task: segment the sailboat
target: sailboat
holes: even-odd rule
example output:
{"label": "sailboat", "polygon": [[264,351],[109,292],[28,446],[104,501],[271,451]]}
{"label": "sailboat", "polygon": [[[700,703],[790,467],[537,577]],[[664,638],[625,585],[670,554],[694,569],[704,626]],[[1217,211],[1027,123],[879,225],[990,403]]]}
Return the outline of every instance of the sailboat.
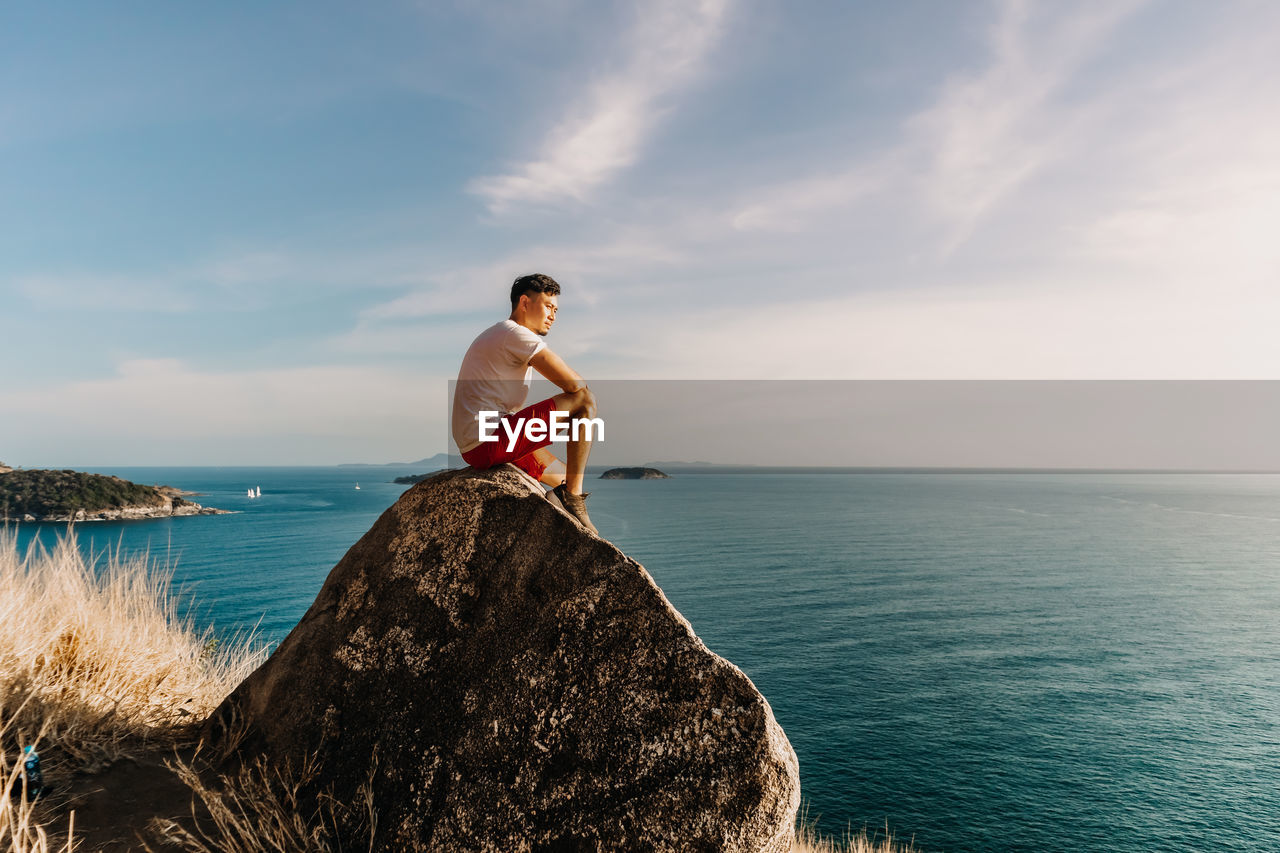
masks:
{"label": "sailboat", "polygon": [[252,499],[256,496],[253,488],[249,488],[247,491],[247,497]]}
{"label": "sailboat", "polygon": [[256,489],[255,497],[261,497],[262,495],[262,491],[260,486],[259,485]]}
{"label": "sailboat", "polygon": [[355,485],[355,490],[360,490],[361,488],[358,482]]}

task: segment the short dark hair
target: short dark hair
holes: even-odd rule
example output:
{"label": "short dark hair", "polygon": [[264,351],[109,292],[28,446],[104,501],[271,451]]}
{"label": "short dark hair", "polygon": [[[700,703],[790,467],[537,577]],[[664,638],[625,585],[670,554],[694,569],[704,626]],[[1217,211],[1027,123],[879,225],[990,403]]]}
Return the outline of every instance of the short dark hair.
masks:
{"label": "short dark hair", "polygon": [[510,294],[510,299],[513,311],[517,306],[522,295],[533,293],[544,293],[550,295],[559,295],[561,290],[559,284],[549,276],[542,274],[531,274],[517,278],[513,283]]}

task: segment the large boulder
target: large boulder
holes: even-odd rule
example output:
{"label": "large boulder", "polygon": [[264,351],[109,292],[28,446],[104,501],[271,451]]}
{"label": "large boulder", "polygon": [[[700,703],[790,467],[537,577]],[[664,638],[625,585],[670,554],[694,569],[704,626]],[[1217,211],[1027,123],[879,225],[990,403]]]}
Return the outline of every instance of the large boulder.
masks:
{"label": "large boulder", "polygon": [[388,510],[332,571],[311,608],[265,664],[237,688],[213,717],[208,733],[244,732],[240,757],[264,754],[273,765],[297,765],[311,753],[319,756],[320,782],[342,802],[357,802],[359,787],[371,778],[377,825],[374,849],[450,851],[788,851],[800,795],[796,756],[765,699],[737,667],[708,650],[643,568],[609,543],[584,532],[512,466],[485,471],[446,471],[416,485]]}

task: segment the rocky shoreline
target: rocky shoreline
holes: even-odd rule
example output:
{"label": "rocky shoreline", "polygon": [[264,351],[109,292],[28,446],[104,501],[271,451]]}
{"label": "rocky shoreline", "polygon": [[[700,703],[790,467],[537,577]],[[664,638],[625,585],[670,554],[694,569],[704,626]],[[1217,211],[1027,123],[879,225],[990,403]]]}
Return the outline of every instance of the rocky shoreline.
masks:
{"label": "rocky shoreline", "polygon": [[0,521],[13,521],[29,523],[59,523],[105,521],[137,520],[204,515],[230,514],[230,511],[219,509],[180,499],[176,499],[163,506],[134,506],[102,510],[88,511],[81,509],[71,512],[59,512],[38,516],[28,513],[18,517],[0,516]]}

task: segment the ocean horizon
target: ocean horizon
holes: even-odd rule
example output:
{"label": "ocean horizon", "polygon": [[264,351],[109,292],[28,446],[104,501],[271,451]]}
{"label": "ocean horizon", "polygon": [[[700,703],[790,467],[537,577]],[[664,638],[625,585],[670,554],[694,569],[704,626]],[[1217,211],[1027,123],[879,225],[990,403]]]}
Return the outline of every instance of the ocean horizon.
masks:
{"label": "ocean horizon", "polygon": [[[1280,849],[1280,734],[1280,631],[1274,626],[1280,607],[1280,475],[1272,473],[931,469],[769,469],[690,466],[666,481],[588,481],[593,519],[607,539],[645,566],[709,648],[738,665],[765,695],[797,752],[807,813],[824,833],[886,827],[927,851]],[[418,467],[344,465],[327,467],[166,467],[87,469],[197,491],[199,503],[232,511],[231,515],[78,525],[75,534],[85,551],[144,552],[171,572],[197,623],[225,635],[254,631],[263,642],[277,643],[307,610],[332,566],[407,487],[390,481]],[[55,542],[68,525],[19,525],[19,545]]]}

